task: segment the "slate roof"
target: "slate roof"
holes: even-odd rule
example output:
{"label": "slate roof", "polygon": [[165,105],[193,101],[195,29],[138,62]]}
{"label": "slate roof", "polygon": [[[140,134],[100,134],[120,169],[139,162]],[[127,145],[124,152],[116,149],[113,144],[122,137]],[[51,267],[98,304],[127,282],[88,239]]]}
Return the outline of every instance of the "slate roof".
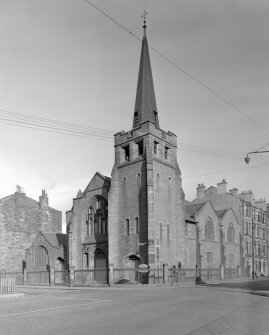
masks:
{"label": "slate roof", "polygon": [[187,200],[185,200],[185,206],[188,206],[192,204],[192,202]]}
{"label": "slate roof", "polygon": [[204,202],[200,203],[196,203],[186,206],[185,205],[185,210],[189,216],[191,216],[195,213],[199,211],[203,206],[206,203]]}
{"label": "slate roof", "polygon": [[143,122],[150,121],[154,123],[159,128],[159,123],[157,109],[153,79],[150,59],[149,50],[145,27],[144,30],[144,34],[142,42],[142,46],[140,60],[138,79],[137,86],[135,105],[135,115],[133,121],[133,128],[140,126]]}
{"label": "slate roof", "polygon": [[66,234],[58,233],[46,233],[42,232],[43,235],[47,240],[50,244],[50,245],[54,247],[54,246],[58,247],[62,245],[65,246],[67,246],[67,236]]}

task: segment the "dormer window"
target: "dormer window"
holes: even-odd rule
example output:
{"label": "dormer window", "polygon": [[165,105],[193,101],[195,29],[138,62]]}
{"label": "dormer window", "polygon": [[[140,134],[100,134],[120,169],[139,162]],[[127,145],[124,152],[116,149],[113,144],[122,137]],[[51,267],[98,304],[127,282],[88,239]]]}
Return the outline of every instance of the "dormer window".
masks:
{"label": "dormer window", "polygon": [[128,144],[127,146],[123,147],[125,160],[128,161],[130,160],[130,149]]}

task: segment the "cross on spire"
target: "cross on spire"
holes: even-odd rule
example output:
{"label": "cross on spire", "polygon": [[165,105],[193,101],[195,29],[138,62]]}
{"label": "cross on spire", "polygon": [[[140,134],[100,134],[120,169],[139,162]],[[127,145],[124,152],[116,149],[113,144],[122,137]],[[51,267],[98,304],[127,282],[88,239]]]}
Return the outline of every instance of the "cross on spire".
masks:
{"label": "cross on spire", "polygon": [[146,17],[148,14],[148,13],[144,8],[144,12],[142,16],[144,25],[143,24],[144,33],[144,37],[146,37],[146,27],[147,29],[146,22]]}

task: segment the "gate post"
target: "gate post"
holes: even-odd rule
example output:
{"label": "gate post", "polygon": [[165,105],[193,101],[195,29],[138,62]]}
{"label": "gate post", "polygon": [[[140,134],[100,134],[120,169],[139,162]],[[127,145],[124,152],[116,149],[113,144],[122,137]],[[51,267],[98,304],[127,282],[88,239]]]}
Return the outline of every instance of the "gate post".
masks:
{"label": "gate post", "polygon": [[75,284],[75,268],[74,266],[70,266],[70,271],[69,273],[70,277],[70,281],[69,279],[70,286],[74,286]]}
{"label": "gate post", "polygon": [[28,279],[27,281],[28,277],[27,272],[27,268],[24,268],[23,271],[23,283],[26,284],[28,283]]}
{"label": "gate post", "polygon": [[238,266],[238,278],[241,278],[242,275],[241,266]]}
{"label": "gate post", "polygon": [[220,279],[224,280],[224,267],[222,264],[220,267]]}
{"label": "gate post", "polygon": [[169,264],[165,263],[163,265],[163,284],[167,283],[168,285],[168,265]]}
{"label": "gate post", "polygon": [[50,285],[53,286],[55,285],[55,269],[54,268],[50,268],[50,273],[49,271],[50,279]]}
{"label": "gate post", "polygon": [[115,282],[114,277],[114,264],[109,264],[109,272],[108,270],[109,278],[109,283],[110,287],[112,284],[113,286]]}

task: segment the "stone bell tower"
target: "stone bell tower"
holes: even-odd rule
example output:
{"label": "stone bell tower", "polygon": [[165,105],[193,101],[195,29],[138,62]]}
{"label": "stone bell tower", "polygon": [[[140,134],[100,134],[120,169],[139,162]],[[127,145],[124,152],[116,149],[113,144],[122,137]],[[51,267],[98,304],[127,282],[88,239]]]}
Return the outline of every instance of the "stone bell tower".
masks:
{"label": "stone bell tower", "polygon": [[160,266],[166,262],[171,266],[183,261],[184,247],[184,205],[185,197],[182,187],[181,173],[177,161],[177,136],[171,132],[162,131],[160,127],[152,74],[146,30],[146,25],[144,21],[144,33],[140,61],[135,105],[132,130],[127,132],[123,131],[115,134],[115,163],[112,171],[111,188],[109,194],[109,225],[109,263],[117,267],[132,266],[139,263],[149,264],[151,268]]}

